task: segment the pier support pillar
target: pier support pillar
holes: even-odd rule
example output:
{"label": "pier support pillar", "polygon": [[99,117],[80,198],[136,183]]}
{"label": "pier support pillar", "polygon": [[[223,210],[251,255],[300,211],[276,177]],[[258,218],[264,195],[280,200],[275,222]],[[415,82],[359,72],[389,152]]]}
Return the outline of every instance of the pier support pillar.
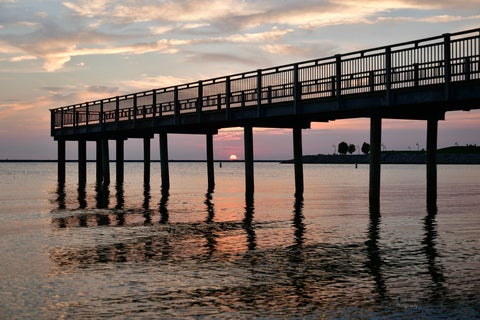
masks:
{"label": "pier support pillar", "polygon": [[254,190],[254,167],[253,144],[253,128],[250,126],[246,126],[244,129],[244,152],[245,168],[246,194],[253,194]]}
{"label": "pier support pillar", "polygon": [[150,181],[150,174],[151,154],[151,142],[149,137],[144,137],[143,141],[144,151],[144,185],[149,185]]}
{"label": "pier support pillar", "polygon": [[98,140],[96,140],[96,183],[98,184],[102,182],[103,180],[103,169],[102,144],[100,139]]}
{"label": "pier support pillar", "polygon": [[209,193],[213,192],[215,186],[214,169],[214,162],[213,141],[213,134],[207,134],[206,137],[206,142],[207,164],[208,186],[208,191]]}
{"label": "pier support pillar", "polygon": [[63,139],[59,139],[58,142],[58,156],[57,154],[58,160],[58,169],[57,167],[58,173],[58,182],[62,184],[65,183],[66,169],[66,141]]}
{"label": "pier support pillar", "polygon": [[303,156],[302,147],[302,128],[293,128],[293,142],[294,158],[295,180],[295,195],[299,195],[303,194],[304,190],[303,165],[302,156]]}
{"label": "pier support pillar", "polygon": [[427,206],[428,210],[436,208],[437,196],[437,147],[438,125],[438,119],[432,118],[427,120],[427,166],[426,170],[427,199]]}
{"label": "pier support pillar", "polygon": [[382,121],[381,116],[375,115],[370,118],[370,149],[369,190],[369,201],[370,209],[375,211],[379,211],[380,205],[380,194],[381,160],[381,141]]}
{"label": "pier support pillar", "polygon": [[169,176],[168,149],[168,144],[167,133],[163,132],[159,133],[160,151],[161,172],[162,182],[162,194],[167,194],[169,190],[170,185]]}
{"label": "pier support pillar", "polygon": [[117,185],[121,185],[124,181],[124,139],[119,138],[121,139],[116,139],[116,181]]}
{"label": "pier support pillar", "polygon": [[108,140],[107,138],[103,138],[101,139],[102,161],[103,181],[104,184],[107,185],[110,183],[110,174],[109,147]]}
{"label": "pier support pillar", "polygon": [[78,143],[78,179],[79,185],[83,185],[86,183],[87,169],[86,148],[86,140],[79,140]]}

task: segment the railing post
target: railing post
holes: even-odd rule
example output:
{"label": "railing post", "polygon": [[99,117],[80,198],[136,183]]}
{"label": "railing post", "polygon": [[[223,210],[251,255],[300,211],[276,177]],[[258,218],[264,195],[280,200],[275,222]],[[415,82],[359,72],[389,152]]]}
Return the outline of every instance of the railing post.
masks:
{"label": "railing post", "polygon": [[198,93],[196,107],[196,111],[198,115],[198,119],[200,123],[201,121],[201,114],[203,106],[203,83],[200,79],[200,81],[198,81]]}
{"label": "railing post", "polygon": [[263,113],[262,98],[262,71],[263,70],[259,69],[257,71],[257,90],[256,88],[257,94],[257,117],[263,117]]}
{"label": "railing post", "polygon": [[464,63],[464,68],[465,80],[468,81],[471,79],[471,73],[470,62],[470,58],[468,57],[466,57]]}
{"label": "railing post", "polygon": [[226,94],[225,98],[226,116],[226,120],[229,120],[231,117],[230,113],[231,95],[231,83],[230,78],[231,77],[227,76],[225,84],[225,94]]}
{"label": "railing post", "polygon": [[180,124],[180,112],[179,95],[178,88],[177,85],[174,89],[174,115],[175,123],[176,125]]}
{"label": "railing post", "polygon": [[217,110],[221,110],[221,94],[217,94]]}
{"label": "railing post", "polygon": [[342,74],[341,61],[341,56],[342,55],[338,54],[335,56],[336,60],[336,64],[335,71],[336,69],[335,83],[335,94],[337,98],[338,105],[339,109],[341,104],[340,100],[341,94]]}
{"label": "railing post", "polygon": [[57,109],[52,110],[51,108],[50,112],[51,122],[51,133],[53,133],[54,128],[55,130],[56,124],[56,111]]}
{"label": "railing post", "polygon": [[332,76],[330,81],[331,91],[331,95],[333,98],[336,94],[336,76]]}
{"label": "railing post", "polygon": [[152,93],[152,117],[155,118],[156,116],[156,111],[157,113],[156,106],[157,102],[156,101],[156,90],[154,89]]}
{"label": "railing post", "polygon": [[76,117],[77,119],[76,112],[76,106],[73,106],[72,119],[72,124],[74,129],[76,128],[77,124]]}
{"label": "railing post", "polygon": [[133,103],[133,111],[134,115],[133,119],[134,123],[134,127],[136,127],[136,123],[138,111],[137,104],[137,94],[134,94]]}
{"label": "railing post", "polygon": [[374,92],[375,90],[375,78],[374,71],[370,71],[369,74],[369,82],[370,92]]}
{"label": "railing post", "polygon": [[272,86],[268,86],[267,97],[268,104],[271,104],[272,102]]}
{"label": "railing post", "polygon": [[385,76],[386,96],[386,102],[387,106],[391,105],[391,54],[391,47],[387,47],[385,51]]}
{"label": "railing post", "polygon": [[89,119],[89,103],[87,103],[86,108],[86,123],[87,129],[88,131]]}
{"label": "railing post", "polygon": [[449,99],[449,95],[451,78],[451,44],[450,33],[449,35],[448,33],[443,35],[444,39],[444,67],[445,95],[445,99],[448,100]]}
{"label": "railing post", "polygon": [[119,98],[117,95],[116,99],[116,103],[115,116],[115,121],[118,126],[119,118],[119,111],[120,105]]}
{"label": "railing post", "polygon": [[293,96],[294,114],[298,114],[301,113],[301,90],[302,90],[300,81],[299,80],[299,73],[298,64],[294,64],[293,75]]}
{"label": "railing post", "polygon": [[420,64],[416,63],[414,65],[414,86],[417,87],[419,86],[419,65]]}
{"label": "railing post", "polygon": [[104,104],[103,100],[101,100],[100,105],[99,119],[99,123],[101,126],[102,131],[103,131],[104,115]]}

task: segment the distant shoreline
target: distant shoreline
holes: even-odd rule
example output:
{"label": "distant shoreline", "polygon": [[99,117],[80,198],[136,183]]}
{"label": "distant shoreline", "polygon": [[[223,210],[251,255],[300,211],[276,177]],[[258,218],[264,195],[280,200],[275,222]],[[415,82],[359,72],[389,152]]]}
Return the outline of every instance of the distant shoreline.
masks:
{"label": "distant shoreline", "polygon": [[[480,164],[480,147],[474,146],[456,146],[439,149],[437,152],[437,164]],[[341,154],[318,154],[316,155],[304,155],[302,158],[304,164],[368,164],[370,155],[360,154],[343,155]],[[426,153],[423,149],[422,151],[381,151],[381,164],[426,164]],[[0,159],[0,163],[54,163],[58,160],[46,159]],[[281,163],[286,164],[295,162],[291,159],[289,160],[254,160],[254,162],[261,163]],[[203,163],[208,162],[205,160],[168,160],[172,163]],[[215,160],[216,163],[243,163],[245,160],[230,160]],[[143,162],[143,160],[124,160],[125,163],[132,163]],[[75,163],[79,160],[65,160],[69,163]],[[161,160],[150,160],[154,163],[159,163]],[[95,162],[95,160],[87,160],[87,162]],[[110,160],[110,162],[115,162],[115,160]]]}
{"label": "distant shoreline", "polygon": [[[439,149],[437,152],[437,164],[480,164],[480,147],[474,146],[456,146]],[[320,154],[316,155],[307,155],[303,156],[303,163],[334,164],[369,164],[370,155],[360,154],[345,155],[339,154],[329,155]],[[381,152],[381,164],[426,164],[426,153],[423,149],[422,151],[385,151]],[[293,163],[293,159],[290,160],[282,161],[282,163]]]}

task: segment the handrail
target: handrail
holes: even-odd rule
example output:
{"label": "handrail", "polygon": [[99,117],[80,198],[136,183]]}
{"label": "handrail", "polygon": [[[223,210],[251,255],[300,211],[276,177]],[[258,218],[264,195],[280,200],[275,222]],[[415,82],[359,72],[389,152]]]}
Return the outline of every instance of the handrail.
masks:
{"label": "handrail", "polygon": [[387,91],[388,97],[391,90],[442,83],[448,86],[450,82],[476,79],[480,79],[480,28],[363,50],[295,63],[229,75],[172,86],[112,97],[51,109],[52,118],[51,123],[52,129],[93,125],[101,123],[127,121],[140,117],[149,118],[174,115],[178,117],[185,113],[200,112],[257,106],[260,110],[266,104],[282,102],[297,102],[312,99],[322,99],[378,91]]}

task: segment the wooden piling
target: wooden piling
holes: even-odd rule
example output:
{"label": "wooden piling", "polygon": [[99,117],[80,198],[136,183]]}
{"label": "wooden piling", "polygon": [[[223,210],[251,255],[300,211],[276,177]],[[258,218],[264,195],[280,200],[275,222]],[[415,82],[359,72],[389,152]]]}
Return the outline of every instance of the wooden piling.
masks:
{"label": "wooden piling", "polygon": [[86,148],[86,140],[79,140],[78,143],[78,181],[79,185],[82,185],[86,183],[87,169]]}
{"label": "wooden piling", "polygon": [[144,184],[147,185],[150,183],[150,174],[151,154],[151,144],[150,137],[144,137],[143,141],[144,151]]}
{"label": "wooden piling", "polygon": [[431,118],[427,120],[427,166],[426,171],[427,199],[427,206],[428,210],[436,208],[437,196],[437,149],[438,127],[438,120],[435,118]]}
{"label": "wooden piling", "polygon": [[124,139],[122,138],[118,138],[120,139],[116,139],[116,181],[117,185],[121,185],[124,181]]}
{"label": "wooden piling", "polygon": [[381,139],[382,121],[381,116],[375,115],[370,118],[370,156],[369,197],[369,201],[370,209],[374,211],[379,211],[380,205],[380,195],[381,161]]}
{"label": "wooden piling", "polygon": [[209,193],[213,192],[213,191],[215,187],[214,168],[214,163],[213,142],[213,134],[208,133],[206,136],[206,142],[207,164],[208,186],[208,191]]}
{"label": "wooden piling", "polygon": [[295,194],[299,195],[303,194],[304,188],[303,167],[303,163],[302,159],[303,155],[302,148],[302,128],[293,128],[293,139],[294,159],[295,181]]}
{"label": "wooden piling", "polygon": [[58,160],[58,169],[57,167],[58,173],[58,180],[59,184],[64,183],[66,179],[66,141],[63,139],[58,139],[58,156],[57,154]]}
{"label": "wooden piling", "polygon": [[107,186],[110,182],[110,172],[109,149],[108,140],[107,138],[103,138],[101,139],[102,159],[103,183]]}
{"label": "wooden piling", "polygon": [[244,126],[244,149],[245,171],[246,193],[248,194],[254,192],[254,167],[253,144],[253,130],[252,126]]}
{"label": "wooden piling", "polygon": [[103,180],[103,163],[102,150],[102,146],[101,139],[97,139],[99,140],[96,140],[96,183],[98,184],[102,182]]}
{"label": "wooden piling", "polygon": [[168,144],[167,133],[163,132],[162,131],[159,135],[160,150],[161,172],[162,181],[161,186],[162,190],[162,194],[168,194],[169,189],[170,185],[169,177],[168,148]]}

